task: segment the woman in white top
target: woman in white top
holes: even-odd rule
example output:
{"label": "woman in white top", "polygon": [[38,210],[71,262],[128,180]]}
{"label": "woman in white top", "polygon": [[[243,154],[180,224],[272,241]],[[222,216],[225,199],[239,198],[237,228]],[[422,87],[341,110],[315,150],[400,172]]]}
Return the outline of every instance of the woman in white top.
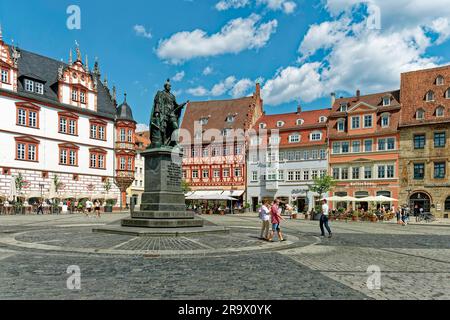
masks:
{"label": "woman in white top", "polygon": [[264,201],[262,206],[260,209],[260,218],[262,221],[262,226],[260,238],[262,240],[268,240],[269,236],[270,218],[270,214],[269,203],[266,199],[266,201]]}

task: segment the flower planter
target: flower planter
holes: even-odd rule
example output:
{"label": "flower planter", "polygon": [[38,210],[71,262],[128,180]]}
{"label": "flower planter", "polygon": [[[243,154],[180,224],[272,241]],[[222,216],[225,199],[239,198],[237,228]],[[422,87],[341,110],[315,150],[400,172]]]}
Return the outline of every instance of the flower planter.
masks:
{"label": "flower planter", "polygon": [[352,221],[358,221],[358,217],[356,216],[352,216]]}
{"label": "flower planter", "polygon": [[292,217],[292,219],[297,219],[297,214],[293,214]]}

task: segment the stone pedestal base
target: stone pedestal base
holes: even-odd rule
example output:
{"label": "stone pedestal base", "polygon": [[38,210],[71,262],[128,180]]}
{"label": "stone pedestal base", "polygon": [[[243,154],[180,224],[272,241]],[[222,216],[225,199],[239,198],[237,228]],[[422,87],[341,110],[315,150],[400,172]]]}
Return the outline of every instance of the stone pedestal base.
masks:
{"label": "stone pedestal base", "polygon": [[176,235],[181,234],[186,235],[190,233],[194,234],[216,232],[228,232],[228,230],[222,227],[208,226],[204,228],[204,220],[197,218],[191,213],[187,213],[185,209],[185,199],[184,194],[181,188],[182,172],[181,162],[182,160],[182,155],[171,148],[146,149],[141,155],[145,158],[145,186],[140,207],[141,211],[131,212],[131,217],[126,219],[121,220],[121,226],[108,226],[94,229],[94,232],[104,232],[126,234],[141,236],[147,236]]}

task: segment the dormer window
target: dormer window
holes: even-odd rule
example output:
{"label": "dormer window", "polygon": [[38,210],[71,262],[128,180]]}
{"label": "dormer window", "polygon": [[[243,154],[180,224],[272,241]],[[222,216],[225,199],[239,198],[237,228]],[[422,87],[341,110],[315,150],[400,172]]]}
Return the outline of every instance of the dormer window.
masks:
{"label": "dormer window", "polygon": [[389,127],[389,123],[390,115],[388,114],[383,114],[381,117],[381,126],[384,128]]}
{"label": "dormer window", "polygon": [[265,129],[266,128],[266,124],[264,123],[260,123],[259,126],[260,129]]}
{"label": "dormer window", "polygon": [[418,111],[417,109],[416,115],[416,119],[419,120],[423,120],[425,117],[425,111],[423,109],[419,109]]}
{"label": "dormer window", "polygon": [[432,91],[428,91],[426,95],[426,101],[428,102],[433,101],[435,100],[434,96],[434,92]]}
{"label": "dormer window", "polygon": [[323,123],[327,121],[327,118],[325,116],[321,116],[319,119],[319,123]]}
{"label": "dormer window", "polygon": [[304,122],[304,120],[302,119],[297,119],[296,121],[296,125],[302,125]]}
{"label": "dormer window", "polygon": [[235,118],[236,117],[232,115],[228,115],[226,119],[226,122],[230,123],[234,122]]}
{"label": "dormer window", "polygon": [[34,92],[34,81],[33,81],[29,79],[25,79],[25,90],[29,92]]}
{"label": "dormer window", "polygon": [[436,85],[443,85],[444,83],[444,77],[442,76],[438,76],[436,79]]}
{"label": "dormer window", "polygon": [[25,79],[24,82],[25,91],[33,93],[35,93],[43,95],[44,93],[44,87],[43,83],[31,80],[32,79]]}
{"label": "dormer window", "polygon": [[35,83],[35,92],[42,95],[44,94],[44,85],[42,83],[36,82]]}
{"label": "dormer window", "polygon": [[200,121],[201,125],[206,125],[208,122],[209,118],[205,117],[203,118],[201,118]]}
{"label": "dormer window", "polygon": [[445,110],[443,106],[440,106],[436,108],[436,112],[435,113],[436,117],[444,117],[444,112]]}
{"label": "dormer window", "polygon": [[384,97],[383,98],[383,106],[390,106],[391,102],[391,98],[390,96],[386,96]]}
{"label": "dormer window", "polygon": [[9,71],[6,69],[1,69],[1,79],[0,79],[2,83],[8,83],[9,81]]}
{"label": "dormer window", "polygon": [[347,103],[341,103],[340,106],[339,111],[342,112],[347,112],[347,107],[348,109]]}
{"label": "dormer window", "polygon": [[285,123],[282,121],[277,121],[277,127],[283,127]]}
{"label": "dormer window", "polygon": [[337,130],[340,132],[344,132],[345,130],[345,119],[339,119],[337,122]]}

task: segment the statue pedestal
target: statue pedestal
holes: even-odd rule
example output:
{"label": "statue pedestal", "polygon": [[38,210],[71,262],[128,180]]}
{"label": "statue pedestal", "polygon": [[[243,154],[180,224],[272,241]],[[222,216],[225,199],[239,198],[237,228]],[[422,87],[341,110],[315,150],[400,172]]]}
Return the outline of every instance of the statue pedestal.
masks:
{"label": "statue pedestal", "polygon": [[171,148],[153,148],[140,153],[145,159],[145,184],[141,202],[140,211],[131,212],[131,217],[126,219],[121,219],[121,226],[113,227],[109,226],[97,228],[92,231],[97,232],[103,232],[136,235],[156,236],[167,235],[171,236],[184,235],[191,233],[214,232],[229,232],[225,228],[213,226],[204,226],[204,221],[193,214],[186,212],[185,205],[185,198],[181,187],[182,177],[182,155]]}

